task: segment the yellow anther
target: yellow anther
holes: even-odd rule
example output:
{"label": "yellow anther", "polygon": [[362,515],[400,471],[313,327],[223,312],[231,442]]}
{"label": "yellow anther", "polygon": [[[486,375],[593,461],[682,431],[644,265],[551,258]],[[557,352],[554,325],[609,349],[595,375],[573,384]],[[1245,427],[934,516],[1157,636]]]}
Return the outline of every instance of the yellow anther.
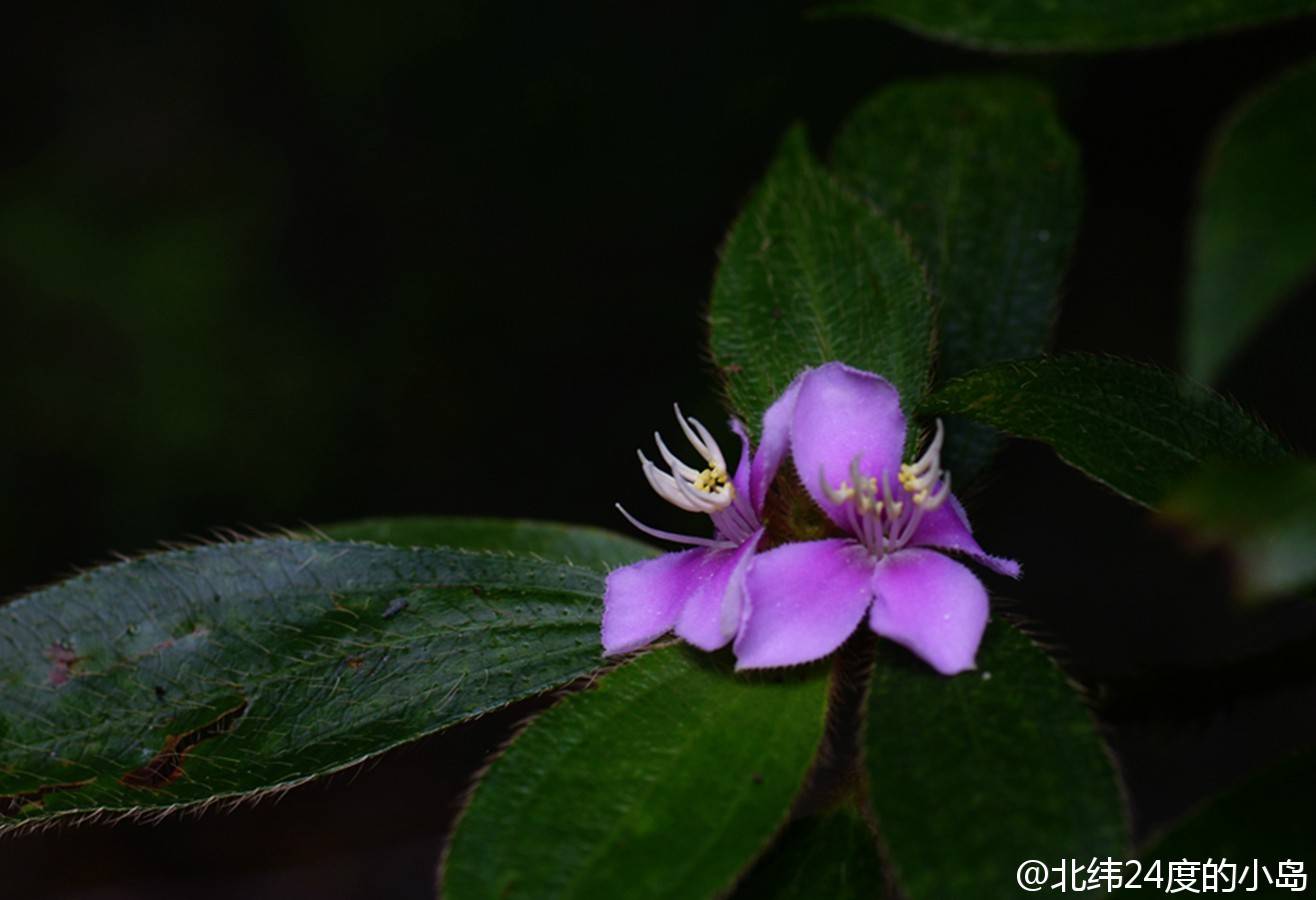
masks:
{"label": "yellow anther", "polygon": [[698,491],[710,494],[731,493],[734,489],[728,480],[726,471],[722,469],[708,468],[698,474],[692,485]]}
{"label": "yellow anther", "polygon": [[855,491],[849,486],[848,482],[843,482],[837,487],[830,487],[825,480],[822,483],[824,492],[833,503],[842,504],[848,501],[855,496]]}

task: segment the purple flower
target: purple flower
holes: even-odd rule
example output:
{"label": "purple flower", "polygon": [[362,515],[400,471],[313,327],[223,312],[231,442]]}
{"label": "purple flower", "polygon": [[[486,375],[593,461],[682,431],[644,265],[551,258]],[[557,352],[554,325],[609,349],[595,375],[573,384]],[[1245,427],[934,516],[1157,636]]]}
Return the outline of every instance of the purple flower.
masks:
{"label": "purple flower", "polygon": [[726,461],[716,441],[702,424],[675,411],[683,432],[706,465],[700,470],[682,463],[655,433],[658,450],[669,471],[663,471],[642,453],[638,453],[645,477],[658,495],[681,509],[710,516],[715,533],[712,539],[675,534],[643,525],[618,505],[623,515],[641,531],[664,540],[693,545],[695,549],[672,553],[614,570],[607,576],[601,639],[607,655],[634,650],[673,628],[678,636],[701,649],[714,650],[727,644],[738,630],[743,616],[745,576],[764,531],[761,519],[767,489],[787,449],[788,410],[793,406],[793,391],[789,391],[765,413],[762,441],[751,462],[748,437],[742,423],[733,419],[730,425],[743,444],[735,475],[729,475]]}
{"label": "purple flower", "polygon": [[882,377],[833,362],[805,372],[778,404],[789,403],[789,445],[801,482],[828,517],[851,537],[784,545],[758,555],[746,576],[747,609],[734,645],[739,669],[799,664],[820,658],[840,646],[867,613],[872,630],[909,648],[944,675],[971,669],[989,612],[986,590],[972,570],[938,551],[956,551],[1010,577],[1019,577],[1019,564],[986,554],[974,540],[964,510],[950,492],[950,478],[939,466],[944,431],[938,421],[935,437],[921,458],[910,464],[901,464],[907,429],[897,390]]}

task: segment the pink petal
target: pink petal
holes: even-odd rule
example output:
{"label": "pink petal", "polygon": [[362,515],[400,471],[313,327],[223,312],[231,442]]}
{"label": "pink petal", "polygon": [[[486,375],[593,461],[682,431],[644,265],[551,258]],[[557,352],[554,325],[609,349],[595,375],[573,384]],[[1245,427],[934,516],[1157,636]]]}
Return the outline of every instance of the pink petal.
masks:
{"label": "pink petal", "polygon": [[987,622],[988,602],[986,591],[974,573],[960,563],[932,550],[903,549],[883,559],[873,571],[872,586],[875,596],[870,615],[870,625],[875,632],[907,647],[943,674],[950,675],[973,668],[976,652]]}
{"label": "pink petal", "polygon": [[765,412],[759,446],[754,456],[751,468],[751,497],[755,511],[762,514],[768,488],[790,446],[791,424],[801,381],[804,374],[796,377]]}
{"label": "pink petal", "polygon": [[747,577],[745,613],[735,644],[738,669],[791,665],[812,661],[832,652],[855,630],[872,598],[870,583],[875,563],[862,546],[845,538],[788,544],[757,555]]}
{"label": "pink petal", "polygon": [[707,651],[715,650],[727,644],[735,634],[741,619],[746,574],[765,529],[760,528],[737,549],[708,551],[693,573],[689,583],[690,591],[678,616],[675,628],[676,634],[693,645]]}
{"label": "pink petal", "polygon": [[707,556],[720,551],[697,548],[642,561],[611,571],[606,579],[602,623],[602,642],[605,654],[623,653],[643,646],[672,628]]}
{"label": "pink petal", "polygon": [[798,474],[809,493],[834,522],[845,527],[846,517],[841,514],[842,507],[831,502],[821,489],[820,471],[833,488],[851,480],[851,462],[858,456],[860,472],[866,477],[879,477],[888,472],[894,487],[901,462],[906,426],[896,388],[879,376],[833,362],[809,371],[802,380],[792,422],[791,447]]}
{"label": "pink petal", "polygon": [[1016,561],[987,554],[978,544],[972,534],[967,516],[962,506],[952,495],[947,502],[924,516],[910,541],[909,546],[925,546],[961,552],[997,572],[1016,579],[1021,576],[1021,567]]}
{"label": "pink petal", "polygon": [[738,463],[731,479],[734,488],[737,494],[747,497],[751,497],[751,478],[752,466],[750,462],[750,443],[748,434],[744,425],[739,419],[732,418],[729,423],[730,428],[741,441],[741,451]]}

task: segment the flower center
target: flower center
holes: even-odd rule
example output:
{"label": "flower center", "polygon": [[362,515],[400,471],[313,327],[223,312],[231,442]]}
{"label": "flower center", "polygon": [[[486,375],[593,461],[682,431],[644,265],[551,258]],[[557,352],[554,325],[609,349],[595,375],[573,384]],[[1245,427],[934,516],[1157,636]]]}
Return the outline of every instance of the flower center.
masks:
{"label": "flower center", "polygon": [[699,473],[692,484],[695,490],[714,495],[718,495],[725,492],[729,497],[734,497],[734,488],[731,484],[725,469],[718,467],[710,466]]}
{"label": "flower center", "polygon": [[696,538],[658,530],[642,524],[618,505],[619,510],[638,529],[661,539],[724,549],[739,546],[761,527],[761,521],[747,494],[738,494],[728,473],[725,458],[713,437],[697,419],[684,417],[678,406],[674,406],[678,421],[685,435],[707,465],[700,471],[680,461],[668,448],[658,433],[653,434],[660,453],[670,471],[664,473],[641,451],[637,451],[646,480],[661,497],[681,509],[710,515],[717,536],[712,539]]}
{"label": "flower center", "polygon": [[850,463],[850,479],[834,487],[827,482],[825,472],[820,472],[822,492],[834,503],[844,507],[851,529],[873,555],[879,558],[906,545],[913,536],[925,513],[939,508],[950,495],[950,474],[940,467],[940,453],[944,437],[943,423],[938,419],[934,438],[923,455],[913,463],[902,464],[897,476],[898,490],[893,492],[888,472],[882,471],[880,478],[861,474],[858,455]]}
{"label": "flower center", "polygon": [[684,464],[667,447],[658,433],[653,434],[660,453],[670,472],[663,472],[640,451],[639,456],[645,476],[651,486],[664,499],[684,510],[711,514],[729,508],[735,499],[735,490],[728,475],[725,459],[718,445],[706,428],[696,419],[686,417],[675,407],[678,421],[686,437],[707,465],[702,471]]}

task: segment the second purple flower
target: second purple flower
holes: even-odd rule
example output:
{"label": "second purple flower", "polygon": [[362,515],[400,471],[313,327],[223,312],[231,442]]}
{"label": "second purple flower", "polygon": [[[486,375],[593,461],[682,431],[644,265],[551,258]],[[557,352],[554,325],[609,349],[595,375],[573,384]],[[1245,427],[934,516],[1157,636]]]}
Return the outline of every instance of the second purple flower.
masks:
{"label": "second purple flower", "polygon": [[765,412],[761,442],[751,459],[748,435],[740,421],[731,420],[731,428],[741,440],[740,458],[733,475],[717,442],[702,424],[676,410],[678,422],[687,440],[705,463],[702,468],[690,467],[670,451],[657,432],[654,437],[665,471],[640,452],[642,470],[651,487],[666,501],[684,510],[709,515],[715,532],[712,538],[682,535],[647,527],[618,506],[627,519],[640,530],[659,539],[690,545],[695,548],[639,562],[611,571],[606,582],[601,636],[605,653],[612,654],[634,650],[670,630],[688,642],[704,650],[714,650],[728,644],[741,626],[745,607],[745,579],[764,530],[761,519],[767,490],[786,452],[791,391]]}
{"label": "second purple flower", "polygon": [[986,554],[973,537],[964,510],[950,492],[950,480],[939,465],[943,434],[940,424],[926,452],[913,463],[901,464],[907,429],[897,389],[882,377],[833,362],[803,373],[778,403],[790,405],[790,449],[799,477],[812,498],[848,537],[784,545],[757,556],[747,576],[748,609],[734,646],[740,669],[805,663],[836,650],[866,615],[872,630],[907,647],[945,675],[971,668],[988,616],[987,593],[975,573],[943,552],[961,553],[1004,575],[1019,577],[1018,563]]}

